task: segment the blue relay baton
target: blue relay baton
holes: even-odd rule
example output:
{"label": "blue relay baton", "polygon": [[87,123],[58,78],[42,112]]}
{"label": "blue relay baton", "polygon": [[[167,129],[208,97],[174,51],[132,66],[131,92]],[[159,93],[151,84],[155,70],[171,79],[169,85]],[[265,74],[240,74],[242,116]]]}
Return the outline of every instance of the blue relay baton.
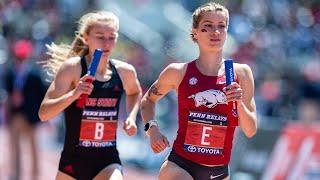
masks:
{"label": "blue relay baton", "polygon": [[[102,54],[103,53],[101,49],[96,49],[93,55],[93,57],[88,69],[87,74],[94,77],[96,73],[97,68],[99,64]],[[88,98],[88,94],[82,94],[78,100],[77,101],[77,107],[82,108],[84,107]],[[88,82],[92,83],[92,79],[87,79],[86,82]]]}
{"label": "blue relay baton", "polygon": [[224,61],[225,69],[226,80],[226,84],[227,86],[231,84],[231,83],[235,81],[234,72],[233,64],[233,60],[232,59],[228,59]]}
{"label": "blue relay baton", "polygon": [[[228,59],[224,61],[225,68],[226,82],[226,86],[230,85],[233,82],[235,82],[235,77],[233,64],[233,60],[232,59]],[[232,104],[232,108],[231,106],[230,108],[232,112],[231,114],[234,116],[238,116],[237,113],[236,103],[233,100]],[[238,124],[238,122],[233,120],[233,118],[231,118],[229,122],[230,125],[233,126],[237,126]],[[229,107],[229,104],[228,105]]]}

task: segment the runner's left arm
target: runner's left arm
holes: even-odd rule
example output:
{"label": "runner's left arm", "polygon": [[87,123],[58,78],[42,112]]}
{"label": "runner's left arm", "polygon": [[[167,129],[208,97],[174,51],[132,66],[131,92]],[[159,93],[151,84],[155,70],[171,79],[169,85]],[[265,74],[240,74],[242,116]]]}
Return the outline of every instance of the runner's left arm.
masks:
{"label": "runner's left arm", "polygon": [[128,117],[128,119],[133,120],[135,123],[137,114],[138,113],[140,100],[142,96],[142,92],[139,80],[138,81],[137,74],[135,69],[132,65],[128,64],[125,64],[125,66],[121,72],[121,76],[123,83],[124,88],[126,96],[126,106]]}
{"label": "runner's left arm", "polygon": [[237,106],[238,113],[239,119],[239,124],[241,128],[247,137],[251,137],[255,135],[257,131],[257,123],[256,106],[254,98],[254,80],[253,75],[251,69],[248,65],[244,64],[239,64],[240,68],[238,68],[239,81],[241,89],[242,89],[242,98],[238,101]]}

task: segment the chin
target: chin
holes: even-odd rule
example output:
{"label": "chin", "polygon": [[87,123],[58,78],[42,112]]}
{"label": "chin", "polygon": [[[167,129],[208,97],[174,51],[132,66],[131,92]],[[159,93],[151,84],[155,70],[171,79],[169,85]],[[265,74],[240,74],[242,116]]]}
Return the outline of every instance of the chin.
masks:
{"label": "chin", "polygon": [[217,52],[222,51],[223,48],[224,47],[219,45],[218,47],[218,45],[212,46],[212,45],[208,47],[208,50],[213,52]]}

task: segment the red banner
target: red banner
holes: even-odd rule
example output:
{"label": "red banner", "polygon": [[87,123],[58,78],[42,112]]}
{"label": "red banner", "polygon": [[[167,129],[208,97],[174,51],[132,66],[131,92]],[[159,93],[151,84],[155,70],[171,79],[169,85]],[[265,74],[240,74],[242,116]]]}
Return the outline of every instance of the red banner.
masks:
{"label": "red banner", "polygon": [[292,179],[311,179],[315,177],[319,178],[320,174],[320,124],[314,125],[290,124],[284,128],[282,134],[278,140],[274,149],[270,160],[262,179],[270,180],[269,179],[275,180]]}

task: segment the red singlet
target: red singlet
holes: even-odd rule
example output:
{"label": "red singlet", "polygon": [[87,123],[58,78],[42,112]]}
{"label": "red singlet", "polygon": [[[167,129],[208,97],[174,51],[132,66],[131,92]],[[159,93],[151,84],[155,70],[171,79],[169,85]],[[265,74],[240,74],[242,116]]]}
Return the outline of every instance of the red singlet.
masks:
{"label": "red singlet", "polygon": [[177,136],[172,149],[179,155],[198,164],[207,165],[225,165],[229,163],[230,159],[233,137],[235,128],[238,124],[238,118],[235,103],[227,103],[225,94],[222,90],[226,85],[225,76],[207,76],[203,74],[197,69],[195,61],[191,61],[188,65],[185,75],[178,88],[178,104],[179,126]]}

